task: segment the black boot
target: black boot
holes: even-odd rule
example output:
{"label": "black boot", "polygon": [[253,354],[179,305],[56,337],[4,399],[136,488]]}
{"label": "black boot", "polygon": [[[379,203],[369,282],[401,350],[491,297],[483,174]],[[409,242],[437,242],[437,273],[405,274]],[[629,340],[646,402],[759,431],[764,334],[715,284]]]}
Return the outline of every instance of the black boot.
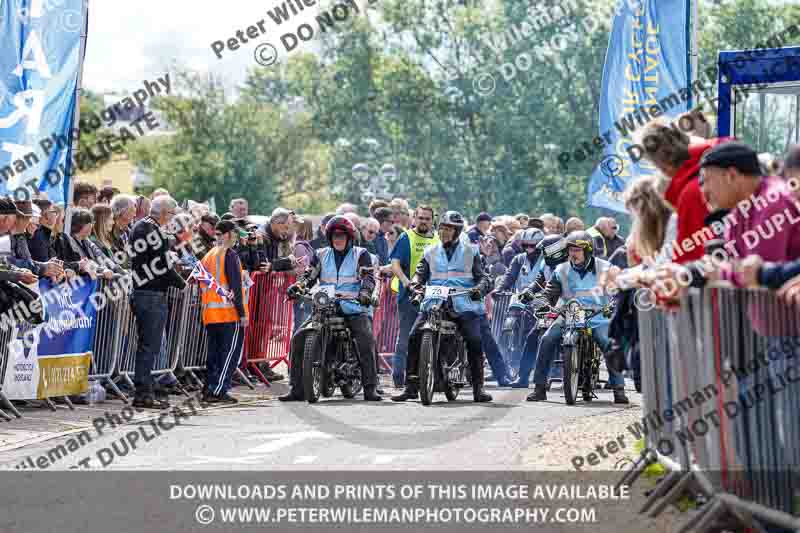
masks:
{"label": "black boot", "polygon": [[474,387],[473,392],[473,397],[475,402],[490,402],[493,400],[492,396],[484,392],[482,387]]}
{"label": "black boot", "polygon": [[415,384],[407,383],[404,391],[399,395],[393,396],[391,399],[396,402],[401,402],[412,399],[418,399],[418,392],[417,388]]}
{"label": "black boot", "polygon": [[527,396],[527,401],[547,401],[546,390],[546,386],[542,385],[536,384],[534,390],[534,392]]}
{"label": "black boot", "polygon": [[292,401],[304,401],[303,395],[298,392],[292,387],[289,392],[285,395],[278,397],[279,401],[285,402]]}
{"label": "black boot", "polygon": [[618,388],[614,390],[614,404],[630,404],[629,400],[626,395],[624,388]]}
{"label": "black boot", "polygon": [[384,398],[377,394],[375,385],[368,385],[364,387],[364,401],[380,401]]}

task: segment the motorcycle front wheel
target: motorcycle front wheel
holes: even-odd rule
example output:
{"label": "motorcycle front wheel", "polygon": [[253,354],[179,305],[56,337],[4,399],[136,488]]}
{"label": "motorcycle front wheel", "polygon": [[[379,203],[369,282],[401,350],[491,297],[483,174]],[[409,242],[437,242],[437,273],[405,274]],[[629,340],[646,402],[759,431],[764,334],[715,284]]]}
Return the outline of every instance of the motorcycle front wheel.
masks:
{"label": "motorcycle front wheel", "polygon": [[[459,338],[455,344],[455,356],[452,363],[460,365],[462,369],[461,381],[465,381],[463,374],[465,372],[463,369],[466,365],[466,357],[465,346],[463,340]],[[458,397],[461,387],[459,386],[455,386],[450,383],[449,376],[444,376],[447,382],[445,388],[445,395],[448,401],[455,401]]]}
{"label": "motorcycle front wheel", "polygon": [[435,371],[434,360],[435,358],[432,332],[426,330],[423,334],[420,346],[419,369],[419,380],[421,403],[426,406],[432,404],[435,387]]}
{"label": "motorcycle front wheel", "polygon": [[580,372],[581,368],[580,353],[579,346],[574,346],[564,347],[562,356],[564,365],[563,374],[563,387],[567,405],[574,405],[577,398]]}
{"label": "motorcycle front wheel", "polygon": [[318,336],[316,332],[309,332],[306,336],[304,345],[303,366],[303,390],[305,400],[309,403],[315,403],[319,400],[323,386],[323,381],[322,354],[318,340]]}

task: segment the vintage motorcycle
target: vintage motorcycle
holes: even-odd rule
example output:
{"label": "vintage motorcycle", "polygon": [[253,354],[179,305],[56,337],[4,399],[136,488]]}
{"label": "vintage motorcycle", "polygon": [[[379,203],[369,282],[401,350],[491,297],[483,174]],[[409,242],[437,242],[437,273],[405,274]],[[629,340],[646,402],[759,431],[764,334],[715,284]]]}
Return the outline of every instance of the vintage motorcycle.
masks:
{"label": "vintage motorcycle", "polygon": [[[538,332],[538,337],[540,340],[560,315],[553,311],[550,307],[545,305],[539,308],[533,313],[536,320],[534,327]],[[546,390],[550,390],[554,382],[563,383],[563,370],[564,362],[559,353],[556,358],[552,363],[546,386]]]}
{"label": "vintage motorcycle", "polygon": [[524,347],[528,332],[524,326],[535,323],[536,318],[529,305],[524,303],[519,300],[519,294],[513,294],[508,305],[505,318],[503,320],[502,329],[498,344],[501,351],[504,355],[511,374],[511,379],[516,379],[519,368],[519,364],[521,353]]}
{"label": "vintage motorcycle", "polygon": [[344,397],[349,399],[355,397],[363,388],[361,369],[358,347],[339,307],[340,302],[355,301],[335,293],[335,287],[320,287],[302,293],[298,296],[312,303],[311,319],[298,332],[306,332],[303,356],[303,385],[305,400],[310,403],[318,402],[320,396],[330,397],[334,394],[335,388],[339,387]]}
{"label": "vintage motorcycle", "polygon": [[453,297],[469,294],[470,290],[454,290],[448,287],[434,286],[426,286],[425,297],[437,299],[428,311],[428,318],[421,328],[421,336],[419,358],[419,379],[421,404],[430,405],[436,392],[443,392],[449,402],[456,400],[460,391],[468,382],[468,364],[466,344],[454,319],[457,317],[453,305]]}
{"label": "vintage motorcycle", "polygon": [[562,326],[561,355],[563,362],[563,388],[567,405],[575,405],[579,389],[585,402],[590,402],[594,397],[594,390],[599,379],[599,373],[602,357],[602,352],[592,337],[592,329],[588,324],[591,318],[600,314],[611,316],[611,305],[600,308],[586,308],[576,300],[570,300],[560,307],[551,308],[550,313],[565,318]]}

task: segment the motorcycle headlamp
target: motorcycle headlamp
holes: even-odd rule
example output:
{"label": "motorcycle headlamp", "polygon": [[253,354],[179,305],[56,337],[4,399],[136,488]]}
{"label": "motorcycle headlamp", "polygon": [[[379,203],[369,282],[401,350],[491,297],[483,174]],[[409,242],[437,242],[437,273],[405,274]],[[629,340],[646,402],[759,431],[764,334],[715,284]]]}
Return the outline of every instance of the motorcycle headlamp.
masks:
{"label": "motorcycle headlamp", "polygon": [[313,302],[316,306],[323,307],[327,306],[330,302],[330,298],[326,292],[322,291],[318,291],[313,297]]}
{"label": "motorcycle headlamp", "polygon": [[578,314],[581,310],[581,306],[577,301],[573,301],[568,304],[567,308],[569,313],[574,316]]}

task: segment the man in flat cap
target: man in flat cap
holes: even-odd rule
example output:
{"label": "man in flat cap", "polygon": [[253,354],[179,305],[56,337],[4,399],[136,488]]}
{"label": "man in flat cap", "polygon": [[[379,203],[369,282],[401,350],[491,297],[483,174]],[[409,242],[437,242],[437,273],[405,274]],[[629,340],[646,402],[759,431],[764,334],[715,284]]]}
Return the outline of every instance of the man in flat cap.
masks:
{"label": "man in flat cap", "polygon": [[706,152],[700,163],[700,187],[705,197],[714,209],[729,209],[728,222],[725,226],[725,247],[731,260],[740,259],[750,256],[744,265],[733,262],[722,265],[718,272],[712,274],[712,279],[722,279],[740,287],[757,285],[757,275],[763,262],[783,262],[800,258],[800,209],[792,191],[786,181],[776,176],[763,176],[757,154],[752,148],[741,142],[730,142],[718,146]]}

